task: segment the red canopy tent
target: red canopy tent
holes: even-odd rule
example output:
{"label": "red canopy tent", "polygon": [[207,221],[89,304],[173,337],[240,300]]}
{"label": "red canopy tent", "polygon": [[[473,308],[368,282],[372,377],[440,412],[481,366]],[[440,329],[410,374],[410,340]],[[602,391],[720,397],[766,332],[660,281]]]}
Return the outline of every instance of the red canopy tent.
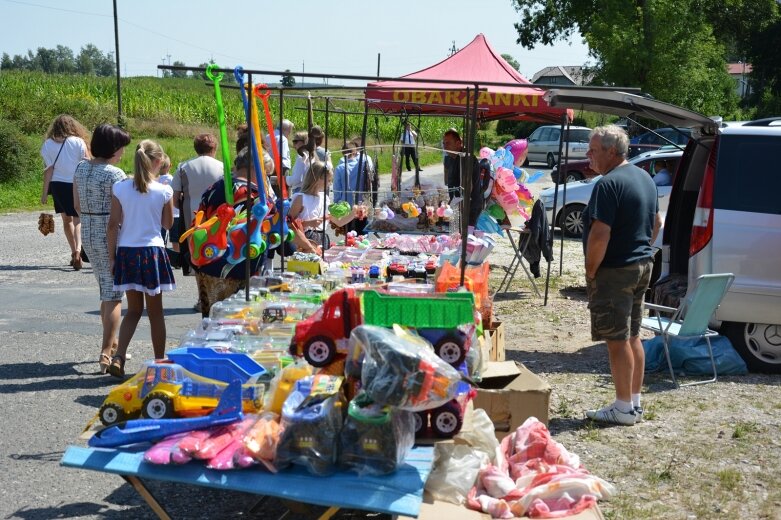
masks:
{"label": "red canopy tent", "polygon": [[[478,103],[478,117],[483,120],[508,119],[547,120],[559,123],[565,113],[571,121],[573,111],[549,106],[543,98],[545,91],[536,87],[502,58],[490,45],[483,34],[478,34],[472,42],[456,53],[437,64],[402,77],[421,80],[420,82],[398,81],[381,81],[369,83],[365,94],[368,106],[385,112],[430,113],[464,114],[466,104],[466,89],[478,84],[480,88]],[[451,80],[459,83],[426,82],[427,80]]]}

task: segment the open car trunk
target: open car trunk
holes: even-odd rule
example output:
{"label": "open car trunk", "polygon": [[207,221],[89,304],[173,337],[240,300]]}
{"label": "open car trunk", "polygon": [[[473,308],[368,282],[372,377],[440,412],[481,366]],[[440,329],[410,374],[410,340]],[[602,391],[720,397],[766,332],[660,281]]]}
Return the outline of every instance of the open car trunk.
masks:
{"label": "open car trunk", "polygon": [[624,92],[593,89],[550,89],[546,95],[549,106],[564,107],[607,113],[630,118],[640,116],[657,120],[671,127],[692,127],[692,139],[688,144],[675,176],[665,222],[661,255],[662,263],[659,281],[652,294],[652,300],[663,305],[677,306],[679,298],[686,294],[689,262],[689,247],[694,214],[706,163],[719,126],[717,122],[701,114],[680,107],[641,96]]}

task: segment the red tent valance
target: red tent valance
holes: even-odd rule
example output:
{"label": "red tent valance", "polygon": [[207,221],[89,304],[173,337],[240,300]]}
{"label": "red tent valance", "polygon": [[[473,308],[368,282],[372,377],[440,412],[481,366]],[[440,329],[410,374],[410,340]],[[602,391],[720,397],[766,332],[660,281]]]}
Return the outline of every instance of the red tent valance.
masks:
{"label": "red tent valance", "polygon": [[[478,84],[480,88],[478,96],[478,117],[482,119],[515,119],[560,121],[565,112],[572,119],[572,110],[550,107],[543,98],[545,90],[537,88],[505,61],[490,45],[483,34],[478,34],[470,44],[446,59],[425,69],[404,76],[421,82],[393,81],[384,81],[368,83],[365,97],[370,107],[393,113],[405,111],[411,113],[463,114],[467,103],[466,88]],[[460,83],[433,83],[426,80],[447,80],[472,83],[468,85]],[[483,83],[503,83],[508,85],[487,85]]]}

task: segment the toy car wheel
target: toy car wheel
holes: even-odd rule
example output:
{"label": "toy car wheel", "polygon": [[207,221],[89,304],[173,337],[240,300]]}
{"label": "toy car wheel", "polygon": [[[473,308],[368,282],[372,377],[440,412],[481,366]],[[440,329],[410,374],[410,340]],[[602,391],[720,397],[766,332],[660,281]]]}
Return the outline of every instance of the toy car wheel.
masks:
{"label": "toy car wheel", "polygon": [[413,422],[414,432],[416,435],[426,430],[428,421],[427,412],[417,412],[413,414]]}
{"label": "toy car wheel", "polygon": [[460,430],[462,425],[462,419],[460,407],[451,403],[448,403],[434,411],[431,416],[431,423],[433,431],[437,436],[445,438],[450,438],[457,434]]}
{"label": "toy car wheel", "polygon": [[336,350],[332,340],[324,336],[318,336],[308,341],[304,349],[304,357],[309,364],[316,367],[322,367],[327,365],[332,361],[336,354]]}
{"label": "toy car wheel", "polygon": [[437,355],[446,362],[454,366],[457,366],[462,363],[465,358],[466,353],[463,347],[461,338],[455,334],[448,334],[438,341],[434,347]]}
{"label": "toy car wheel", "polygon": [[147,418],[154,419],[172,418],[174,415],[173,403],[170,397],[164,394],[155,392],[147,396],[144,401],[142,407],[142,415]]}
{"label": "toy car wheel", "polygon": [[99,410],[99,419],[103,425],[108,426],[122,422],[126,420],[126,415],[123,409],[119,406],[110,402],[109,404],[104,404]]}

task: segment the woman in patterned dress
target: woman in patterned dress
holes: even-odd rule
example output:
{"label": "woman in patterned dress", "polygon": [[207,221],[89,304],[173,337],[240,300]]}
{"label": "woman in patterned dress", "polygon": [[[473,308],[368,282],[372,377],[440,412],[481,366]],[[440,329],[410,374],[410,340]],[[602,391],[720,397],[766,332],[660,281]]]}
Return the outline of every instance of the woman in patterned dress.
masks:
{"label": "woman in patterned dress", "polygon": [[74,204],[81,217],[81,242],[90,261],[99,286],[101,303],[100,310],[103,333],[99,363],[100,373],[106,373],[116,346],[121,313],[122,292],[113,290],[113,280],[109,264],[107,237],[107,228],[110,211],[113,185],[126,178],[124,172],[115,166],[121,158],[125,148],[130,142],[130,136],[123,129],[107,124],[101,124],[94,130],[91,143],[94,159],[87,161],[83,161],[77,166],[73,182]]}

